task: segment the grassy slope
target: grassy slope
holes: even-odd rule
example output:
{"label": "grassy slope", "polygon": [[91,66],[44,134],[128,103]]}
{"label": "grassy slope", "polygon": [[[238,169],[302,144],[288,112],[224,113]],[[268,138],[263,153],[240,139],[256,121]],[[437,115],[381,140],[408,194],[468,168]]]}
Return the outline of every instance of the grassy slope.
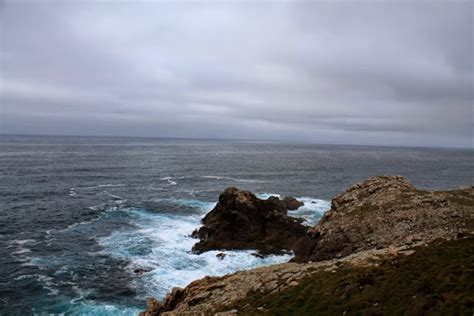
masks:
{"label": "grassy slope", "polygon": [[418,248],[415,254],[386,261],[378,267],[368,268],[357,268],[341,267],[335,272],[320,272],[303,280],[299,285],[277,294],[269,295],[255,294],[245,299],[234,306],[243,315],[342,315],[345,311],[347,315],[474,315],[474,239],[465,239],[459,241],[437,242],[427,247]]}

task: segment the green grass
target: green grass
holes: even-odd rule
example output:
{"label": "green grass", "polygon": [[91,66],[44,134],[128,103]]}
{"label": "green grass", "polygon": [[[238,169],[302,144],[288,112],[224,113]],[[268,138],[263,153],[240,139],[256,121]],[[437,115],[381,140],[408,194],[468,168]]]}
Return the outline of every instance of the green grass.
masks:
{"label": "green grass", "polygon": [[373,315],[474,315],[474,239],[465,239],[460,241],[438,242],[428,247],[420,247],[415,254],[408,256],[401,256],[391,260],[384,261],[379,267],[365,268],[339,267],[336,273],[328,272],[319,272],[302,280],[299,285],[276,294],[268,295],[257,294],[251,295],[234,306],[243,315],[336,315]]}

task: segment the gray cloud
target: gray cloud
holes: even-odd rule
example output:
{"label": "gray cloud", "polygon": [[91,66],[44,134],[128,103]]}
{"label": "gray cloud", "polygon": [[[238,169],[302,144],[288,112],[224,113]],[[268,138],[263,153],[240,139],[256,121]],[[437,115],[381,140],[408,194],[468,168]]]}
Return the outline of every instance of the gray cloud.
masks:
{"label": "gray cloud", "polygon": [[372,1],[352,3],[302,2],[223,3],[211,2],[71,2],[4,1],[0,6],[1,66],[0,133],[26,133],[137,136],[271,139],[335,143],[452,146],[472,147],[474,86],[473,45],[473,5],[472,1],[436,2],[380,2]]}

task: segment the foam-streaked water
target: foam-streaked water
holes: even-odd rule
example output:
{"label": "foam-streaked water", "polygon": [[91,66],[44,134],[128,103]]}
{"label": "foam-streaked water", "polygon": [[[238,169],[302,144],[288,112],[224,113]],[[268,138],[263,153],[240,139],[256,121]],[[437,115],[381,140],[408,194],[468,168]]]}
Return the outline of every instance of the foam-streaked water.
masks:
{"label": "foam-streaked water", "polygon": [[[217,251],[197,255],[189,252],[196,240],[188,236],[197,227],[202,216],[213,207],[220,192],[230,185],[257,192],[263,198],[273,195],[293,195],[305,202],[305,206],[291,214],[304,218],[308,225],[314,224],[329,206],[328,199],[355,182],[377,174],[402,174],[416,185],[425,188],[446,188],[472,184],[473,150],[421,149],[374,147],[259,144],[236,142],[60,137],[0,137],[0,290],[0,314],[10,314],[133,315],[144,307],[145,298],[151,296],[161,297],[174,286],[182,286],[205,275],[220,275],[241,269],[287,261],[291,256],[272,256],[262,259],[252,255],[252,251],[226,251],[223,261],[216,257]],[[143,274],[134,273],[138,269],[143,269]]]}

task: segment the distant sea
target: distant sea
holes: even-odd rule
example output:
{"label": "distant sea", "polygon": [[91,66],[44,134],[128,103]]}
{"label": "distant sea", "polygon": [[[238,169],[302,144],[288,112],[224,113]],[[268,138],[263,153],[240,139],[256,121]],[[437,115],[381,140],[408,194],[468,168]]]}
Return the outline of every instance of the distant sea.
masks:
{"label": "distant sea", "polygon": [[146,298],[152,296],[160,298],[174,286],[184,286],[192,280],[208,275],[221,275],[238,270],[287,261],[291,256],[272,256],[262,259],[252,255],[252,251],[227,251],[223,261],[216,257],[217,251],[196,255],[189,252],[195,241],[188,236],[199,224],[200,218],[214,206],[220,192],[230,185],[256,192],[260,197],[292,195],[304,201],[305,205],[293,214],[306,220],[306,224],[314,224],[329,207],[331,198],[351,185],[370,176],[400,174],[421,189],[444,189],[473,184],[474,151],[469,149],[403,148],[392,147],[344,146],[217,141],[129,138],[0,136],[0,315],[60,314],[73,315],[134,315],[145,307]]}

